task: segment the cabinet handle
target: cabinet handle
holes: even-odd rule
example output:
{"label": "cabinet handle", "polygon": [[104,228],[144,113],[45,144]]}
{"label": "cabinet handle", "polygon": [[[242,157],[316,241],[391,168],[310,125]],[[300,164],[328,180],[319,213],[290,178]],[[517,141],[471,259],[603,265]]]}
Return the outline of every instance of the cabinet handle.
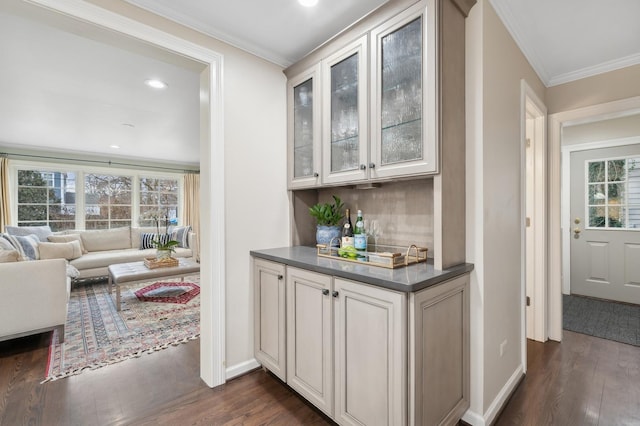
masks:
{"label": "cabinet handle", "polygon": [[374,169],[375,167],[375,163],[371,162],[370,164],[369,162],[369,168]]}
{"label": "cabinet handle", "polygon": [[333,291],[332,296],[335,298],[337,298],[339,294],[338,291]]}
{"label": "cabinet handle", "polygon": [[279,275],[277,276],[278,280],[282,280],[284,278],[283,275]]}
{"label": "cabinet handle", "polygon": [[327,295],[329,295],[330,291],[327,289],[323,289],[322,292],[322,294],[326,296]]}
{"label": "cabinet handle", "polygon": [[365,164],[361,164],[360,166],[360,170],[366,170],[367,166]]}
{"label": "cabinet handle", "polygon": [[317,178],[318,176],[319,178],[319,173],[315,172],[313,173],[313,177]]}

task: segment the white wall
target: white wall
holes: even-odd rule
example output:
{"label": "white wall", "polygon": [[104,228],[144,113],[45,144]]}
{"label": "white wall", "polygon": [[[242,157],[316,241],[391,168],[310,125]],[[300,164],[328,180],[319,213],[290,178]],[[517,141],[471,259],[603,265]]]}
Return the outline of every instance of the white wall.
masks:
{"label": "white wall", "polygon": [[[236,373],[241,372],[242,366],[253,359],[252,287],[250,281],[250,249],[284,246],[289,243],[289,219],[286,183],[286,80],[281,68],[220,41],[145,11],[121,0],[90,0],[92,3],[208,48],[224,55],[223,80],[224,104],[225,200],[218,200],[225,203],[226,231],[225,255],[226,261],[226,368]],[[203,217],[211,212],[201,211]]]}
{"label": "white wall", "polygon": [[[477,417],[469,420],[491,421],[524,370],[522,363],[522,340],[521,317],[524,307],[522,303],[521,228],[523,222],[521,168],[521,79],[525,79],[540,98],[544,100],[544,86],[519,49],[487,0],[479,0],[467,20],[467,223],[467,260],[475,264],[471,297],[472,313],[472,391],[471,412]],[[506,341],[504,354],[500,357],[500,345]]]}
{"label": "white wall", "polygon": [[562,145],[568,145],[592,142],[599,142],[608,140],[628,138],[640,135],[640,115],[636,114],[629,116],[599,121],[578,125],[564,127],[562,130]]}

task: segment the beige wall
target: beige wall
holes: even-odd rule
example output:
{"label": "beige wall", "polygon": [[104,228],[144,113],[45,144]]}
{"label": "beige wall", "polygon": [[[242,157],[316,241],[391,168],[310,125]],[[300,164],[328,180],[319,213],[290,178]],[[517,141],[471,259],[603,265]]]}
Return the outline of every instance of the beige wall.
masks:
{"label": "beige wall", "polygon": [[[253,336],[252,289],[250,282],[250,250],[288,245],[289,216],[286,183],[286,80],[281,68],[222,42],[149,13],[120,0],[91,0],[92,3],[208,48],[224,55],[223,81],[224,101],[225,199],[226,229],[226,367],[233,368],[253,359]],[[203,211],[201,215],[211,214]]]}
{"label": "beige wall", "polygon": [[568,145],[592,142],[596,142],[640,136],[640,114],[636,114],[630,116],[605,120],[579,125],[563,127],[562,132],[562,145]]}
{"label": "beige wall", "polygon": [[[472,411],[483,416],[515,372],[522,366],[522,345],[521,314],[523,307],[521,289],[522,276],[521,229],[522,218],[521,141],[521,79],[525,79],[542,101],[546,89],[515,43],[488,1],[480,0],[472,10],[467,22],[467,150],[467,172],[473,174],[467,178],[467,205],[468,261],[477,264],[472,291],[472,332],[482,337],[472,339]],[[504,355],[500,357],[500,344],[506,340]]]}
{"label": "beige wall", "polygon": [[550,114],[603,103],[624,99],[640,95],[640,64],[583,79],[548,88],[546,92],[546,105]]}

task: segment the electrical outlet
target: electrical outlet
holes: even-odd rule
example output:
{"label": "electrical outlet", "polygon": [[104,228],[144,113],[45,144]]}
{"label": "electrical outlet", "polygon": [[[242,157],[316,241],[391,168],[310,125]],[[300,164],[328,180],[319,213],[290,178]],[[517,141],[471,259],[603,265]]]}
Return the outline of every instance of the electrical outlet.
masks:
{"label": "electrical outlet", "polygon": [[500,357],[503,357],[504,354],[506,349],[507,342],[506,338],[500,345]]}

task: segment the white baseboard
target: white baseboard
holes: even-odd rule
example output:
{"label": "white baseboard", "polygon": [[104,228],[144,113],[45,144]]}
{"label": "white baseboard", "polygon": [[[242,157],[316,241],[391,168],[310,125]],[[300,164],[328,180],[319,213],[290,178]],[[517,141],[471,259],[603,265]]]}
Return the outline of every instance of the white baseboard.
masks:
{"label": "white baseboard", "polygon": [[471,425],[476,426],[485,426],[485,421],[483,417],[479,414],[475,412],[474,412],[469,409],[465,413],[462,418],[463,421]]}
{"label": "white baseboard", "polygon": [[524,369],[521,364],[514,372],[510,378],[491,404],[484,416],[484,420],[486,425],[492,424],[495,419],[508,400],[519,383],[524,374]]}
{"label": "white baseboard", "polygon": [[229,380],[233,378],[246,373],[256,368],[260,367],[260,365],[255,359],[251,359],[246,361],[227,368],[226,371],[226,380]]}

